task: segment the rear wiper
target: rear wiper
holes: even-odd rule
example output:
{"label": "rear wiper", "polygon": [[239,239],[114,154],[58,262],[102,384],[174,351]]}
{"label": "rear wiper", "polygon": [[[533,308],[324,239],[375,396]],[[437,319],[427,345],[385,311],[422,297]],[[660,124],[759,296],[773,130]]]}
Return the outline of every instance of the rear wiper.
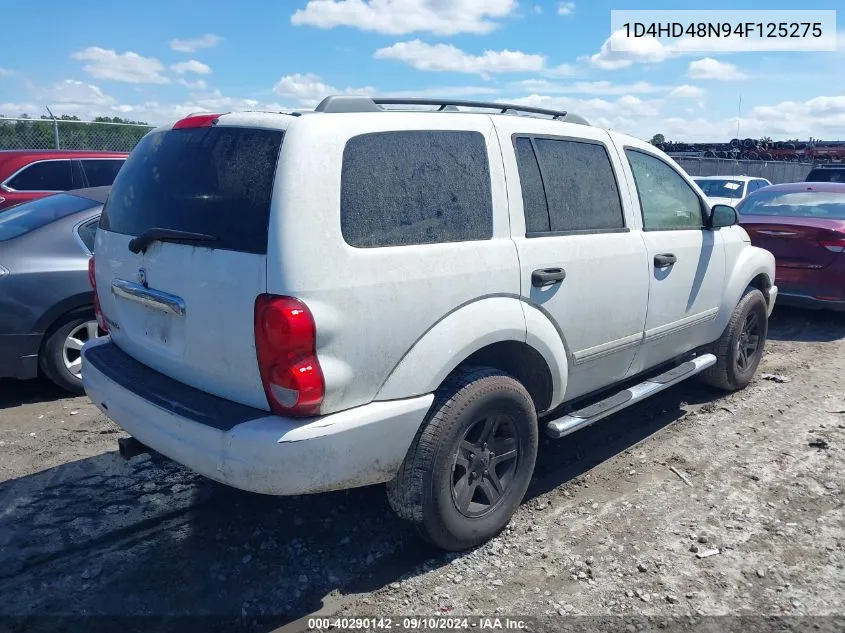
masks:
{"label": "rear wiper", "polygon": [[217,237],[210,235],[199,233],[181,231],[170,229],[153,227],[147,230],[131,240],[128,245],[129,250],[134,253],[145,252],[148,246],[154,242],[158,241],[163,242],[195,242],[216,241]]}

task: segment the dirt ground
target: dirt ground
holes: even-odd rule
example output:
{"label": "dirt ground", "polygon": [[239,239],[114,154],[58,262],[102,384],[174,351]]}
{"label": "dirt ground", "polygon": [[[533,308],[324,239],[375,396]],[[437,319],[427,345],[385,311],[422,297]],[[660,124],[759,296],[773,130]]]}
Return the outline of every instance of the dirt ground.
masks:
{"label": "dirt ground", "polygon": [[[123,462],[115,451],[121,432],[84,398],[67,398],[44,383],[0,382],[0,630],[97,630],[125,615],[119,630],[277,630],[306,630],[308,616],[317,613],[345,616],[536,616],[563,623],[561,616],[845,615],[845,315],[777,309],[771,323],[770,340],[758,377],[746,391],[727,396],[690,381],[559,442],[543,441],[534,482],[509,529],[490,543],[464,555],[444,555],[426,546],[389,511],[382,486],[299,498],[270,498],[227,489],[170,463],[143,456]],[[763,378],[772,373],[785,382]]]}

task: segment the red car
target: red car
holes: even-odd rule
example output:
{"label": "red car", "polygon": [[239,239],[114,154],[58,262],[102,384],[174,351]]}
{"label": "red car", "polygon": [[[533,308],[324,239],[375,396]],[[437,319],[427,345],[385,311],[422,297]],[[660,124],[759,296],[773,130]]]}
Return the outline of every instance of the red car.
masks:
{"label": "red car", "polygon": [[0,211],[4,211],[12,206],[61,191],[98,186],[111,185],[117,173],[127,158],[128,153],[66,150],[2,150],[0,154]]}
{"label": "red car", "polygon": [[845,183],[804,182],[769,186],[754,192],[737,206],[740,222],[751,238],[753,244],[774,253],[776,260],[776,284],[779,289],[777,303],[813,308],[845,310]]}

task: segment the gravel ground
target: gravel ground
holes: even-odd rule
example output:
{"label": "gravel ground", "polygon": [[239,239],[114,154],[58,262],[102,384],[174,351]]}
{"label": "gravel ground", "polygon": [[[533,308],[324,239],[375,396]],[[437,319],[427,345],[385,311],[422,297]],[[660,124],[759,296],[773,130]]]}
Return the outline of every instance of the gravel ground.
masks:
{"label": "gravel ground", "polygon": [[0,630],[99,630],[115,616],[128,616],[144,630],[246,630],[305,629],[308,615],[318,613],[346,616],[465,615],[546,617],[555,631],[561,615],[693,617],[714,615],[843,616],[845,606],[845,315],[777,309],[773,318],[770,341],[757,379],[743,392],[726,396],[696,383],[683,384],[562,441],[542,442],[535,480],[509,529],[490,543],[464,555],[446,555],[430,549],[390,513],[381,487],[296,498],[271,498],[227,489],[170,463],[141,456],[125,462],[115,452],[120,431],[83,397],[68,398],[41,382],[0,381]]}

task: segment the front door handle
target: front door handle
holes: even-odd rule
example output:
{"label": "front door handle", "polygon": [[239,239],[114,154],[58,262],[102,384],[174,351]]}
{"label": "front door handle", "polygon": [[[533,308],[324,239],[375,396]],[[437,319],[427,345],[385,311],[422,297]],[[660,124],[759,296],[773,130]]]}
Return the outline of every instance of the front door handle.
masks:
{"label": "front door handle", "polygon": [[674,254],[668,253],[663,254],[659,254],[654,256],[654,263],[655,267],[660,268],[665,268],[671,266],[677,262],[677,258]]}
{"label": "front door handle", "polygon": [[546,268],[544,269],[538,269],[532,272],[532,285],[539,288],[559,283],[566,278],[566,274],[563,268]]}

